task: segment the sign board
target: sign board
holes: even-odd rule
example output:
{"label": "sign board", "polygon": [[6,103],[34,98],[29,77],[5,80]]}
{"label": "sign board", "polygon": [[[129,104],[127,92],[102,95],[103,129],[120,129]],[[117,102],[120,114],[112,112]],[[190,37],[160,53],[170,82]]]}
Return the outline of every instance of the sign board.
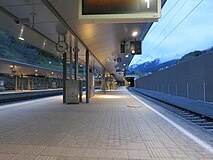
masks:
{"label": "sign board", "polygon": [[160,17],[161,13],[161,0],[108,0],[79,0],[79,19],[83,20],[87,20],[93,22],[106,22],[113,23],[144,22],[153,22],[157,21]]}
{"label": "sign board", "polygon": [[116,69],[116,72],[121,72],[121,69]]}
{"label": "sign board", "polygon": [[141,41],[130,41],[130,53],[134,55],[138,55],[143,53],[142,52]]}
{"label": "sign board", "polygon": [[121,58],[117,58],[117,62],[121,62]]}

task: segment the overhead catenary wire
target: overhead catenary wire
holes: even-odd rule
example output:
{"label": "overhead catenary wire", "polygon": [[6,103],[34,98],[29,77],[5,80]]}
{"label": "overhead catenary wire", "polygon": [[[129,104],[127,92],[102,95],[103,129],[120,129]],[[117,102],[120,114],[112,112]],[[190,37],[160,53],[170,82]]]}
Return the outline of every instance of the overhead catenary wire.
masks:
{"label": "overhead catenary wire", "polygon": [[158,43],[156,47],[152,49],[144,59],[145,59],[156,49],[166,40],[169,36],[170,35],[183,23],[186,19],[186,18],[190,17],[188,16],[192,14],[190,13],[194,13],[192,12],[205,0],[201,0],[187,15],[173,28],[174,29],[170,31],[164,38],[165,39],[163,39]]}
{"label": "overhead catenary wire", "polygon": [[148,48],[147,51],[149,51],[155,43],[160,37],[163,33],[163,31],[164,33],[166,29],[171,23],[178,14],[179,12],[180,14],[180,11],[185,5],[188,0],[185,0],[183,4],[181,6],[176,12],[172,18],[166,25],[160,33],[155,39],[152,43]]}
{"label": "overhead catenary wire", "polygon": [[147,36],[152,33],[155,29],[167,16],[168,14],[169,16],[169,14],[180,1],[181,0],[177,0],[176,2],[165,15],[166,16],[161,17],[163,18],[161,19],[160,20],[150,31],[147,35]]}

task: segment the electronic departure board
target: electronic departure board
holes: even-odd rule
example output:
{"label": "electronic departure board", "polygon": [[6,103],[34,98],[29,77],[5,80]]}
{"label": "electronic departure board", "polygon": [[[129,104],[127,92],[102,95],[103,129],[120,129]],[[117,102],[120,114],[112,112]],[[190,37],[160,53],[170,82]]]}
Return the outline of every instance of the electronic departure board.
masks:
{"label": "electronic departure board", "polygon": [[156,21],[160,18],[161,12],[161,0],[80,0],[79,3],[79,19],[86,20],[94,21],[111,22],[118,22],[116,23],[123,22],[149,22]]}

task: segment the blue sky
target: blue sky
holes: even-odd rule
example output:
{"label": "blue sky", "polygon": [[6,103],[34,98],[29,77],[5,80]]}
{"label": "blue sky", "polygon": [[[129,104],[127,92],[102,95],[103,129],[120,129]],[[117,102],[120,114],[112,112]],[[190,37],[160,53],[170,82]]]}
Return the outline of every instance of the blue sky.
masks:
{"label": "blue sky", "polygon": [[[162,16],[159,22],[154,23],[144,40],[142,44],[143,54],[141,55],[134,56],[130,65],[142,63],[153,60],[160,57],[162,63],[163,62],[176,58],[180,58],[187,53],[196,50],[203,50],[209,48],[213,46],[213,0],[203,0],[199,6],[177,27],[175,31],[171,33],[167,38],[167,36],[184,18],[201,0],[168,0],[164,7],[162,11]],[[167,14],[168,12],[175,4],[175,7]]]}

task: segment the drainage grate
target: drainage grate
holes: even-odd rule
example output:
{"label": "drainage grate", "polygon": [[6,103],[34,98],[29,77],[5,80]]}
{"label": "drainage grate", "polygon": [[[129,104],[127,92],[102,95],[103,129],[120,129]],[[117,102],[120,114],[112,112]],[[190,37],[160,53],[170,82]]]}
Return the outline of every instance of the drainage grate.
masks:
{"label": "drainage grate", "polygon": [[127,107],[132,108],[141,108],[143,106],[135,105],[127,105]]}

